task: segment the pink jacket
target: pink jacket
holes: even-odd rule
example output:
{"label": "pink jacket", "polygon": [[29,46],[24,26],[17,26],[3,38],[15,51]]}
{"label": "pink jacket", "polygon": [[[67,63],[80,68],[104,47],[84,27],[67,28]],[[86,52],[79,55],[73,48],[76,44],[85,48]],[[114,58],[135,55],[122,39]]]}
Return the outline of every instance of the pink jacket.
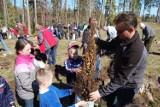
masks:
{"label": "pink jacket", "polygon": [[34,98],[34,95],[32,87],[32,83],[35,79],[35,67],[33,63],[34,57],[31,53],[29,56],[28,56],[20,54],[19,54],[16,59],[16,64],[14,72],[14,74],[16,82],[16,88],[17,94],[18,94],[20,98],[25,99],[30,99]]}

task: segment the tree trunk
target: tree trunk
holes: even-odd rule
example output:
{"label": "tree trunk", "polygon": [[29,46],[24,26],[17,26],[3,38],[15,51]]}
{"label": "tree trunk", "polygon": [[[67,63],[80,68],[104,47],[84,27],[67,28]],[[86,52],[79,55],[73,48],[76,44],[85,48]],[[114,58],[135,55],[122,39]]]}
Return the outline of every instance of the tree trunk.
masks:
{"label": "tree trunk", "polygon": [[128,1],[131,3],[129,3],[130,5],[129,9],[130,7],[130,11],[134,12],[134,8],[133,10],[134,7],[132,7],[133,5],[133,0]]}
{"label": "tree trunk", "polygon": [[17,11],[16,2],[16,0],[14,0],[14,5],[15,11]]}
{"label": "tree trunk", "polygon": [[144,6],[143,10],[142,21],[144,20],[145,16],[145,8],[146,10],[145,4],[145,0],[144,2]]}
{"label": "tree trunk", "polygon": [[3,0],[3,7],[4,17],[5,27],[7,28],[8,27],[7,20],[7,14],[6,9],[7,11],[6,6],[6,2],[7,1]]}
{"label": "tree trunk", "polygon": [[123,5],[123,11],[124,13],[125,9],[126,0],[124,0]]}
{"label": "tree trunk", "polygon": [[79,0],[76,1],[78,1],[77,8],[77,25],[79,22]]}
{"label": "tree trunk", "polygon": [[59,18],[60,20],[58,21],[62,22],[62,7],[63,9],[62,4],[62,0],[60,0],[59,13],[60,13]]}
{"label": "tree trunk", "polygon": [[29,4],[28,0],[26,0],[27,2],[27,12],[28,24],[29,35],[31,35],[31,31],[30,20],[30,18],[29,8]]}
{"label": "tree trunk", "polygon": [[102,17],[103,12],[104,0],[102,0],[101,11],[99,19],[99,23],[98,27],[100,28]]}
{"label": "tree trunk", "polygon": [[25,15],[24,17],[25,13],[24,4],[24,0],[22,0],[22,24],[26,23],[24,21]]}
{"label": "tree trunk", "polygon": [[119,0],[118,7],[118,15],[120,13],[121,5],[121,0]]}
{"label": "tree trunk", "polygon": [[110,0],[110,6],[109,10],[108,15],[107,25],[110,25],[110,17],[112,6],[112,0]]}
{"label": "tree trunk", "polygon": [[37,5],[36,0],[34,0],[34,7],[35,19],[35,26],[37,23]]}
{"label": "tree trunk", "polygon": [[91,8],[91,0],[89,0],[89,17],[91,17],[91,11],[92,13]]}
{"label": "tree trunk", "polygon": [[157,11],[156,20],[157,23],[160,23],[160,3],[159,3]]}
{"label": "tree trunk", "polygon": [[44,10],[42,9],[44,9],[42,5],[41,6],[41,21],[43,26],[45,22],[44,21]]}
{"label": "tree trunk", "polygon": [[48,17],[47,19],[48,15],[48,0],[45,0],[45,6],[44,10],[45,8],[44,14],[45,18],[44,16],[45,26],[48,24],[47,21]]}
{"label": "tree trunk", "polygon": [[64,7],[65,5],[65,20],[66,26],[68,24],[67,19],[67,0],[65,0]]}

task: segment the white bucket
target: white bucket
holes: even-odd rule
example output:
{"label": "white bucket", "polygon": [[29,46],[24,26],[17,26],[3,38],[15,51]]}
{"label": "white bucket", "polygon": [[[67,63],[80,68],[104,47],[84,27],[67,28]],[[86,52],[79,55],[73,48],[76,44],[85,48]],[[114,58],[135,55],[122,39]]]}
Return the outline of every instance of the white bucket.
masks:
{"label": "white bucket", "polygon": [[[92,101],[88,101],[86,107],[94,107],[94,102]],[[76,94],[75,97],[75,103],[79,103],[78,102],[82,101],[80,97]]]}
{"label": "white bucket", "polygon": [[75,34],[72,34],[72,40],[75,40]]}
{"label": "white bucket", "polygon": [[94,102],[93,101],[89,101],[88,100],[87,105],[86,107],[94,107]]}

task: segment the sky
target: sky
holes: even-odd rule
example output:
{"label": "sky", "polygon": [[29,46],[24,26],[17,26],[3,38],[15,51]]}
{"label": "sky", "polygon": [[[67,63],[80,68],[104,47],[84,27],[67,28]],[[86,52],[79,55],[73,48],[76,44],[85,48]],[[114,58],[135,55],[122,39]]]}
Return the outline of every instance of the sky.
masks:
{"label": "sky", "polygon": [[[68,1],[67,5],[68,3],[67,7],[73,8],[74,7],[73,2],[74,4],[73,0],[66,0]],[[151,11],[151,15],[154,15],[152,14],[156,15],[157,9],[158,8],[152,8]],[[17,0],[17,6],[21,7],[22,5],[22,0]],[[119,0],[116,0],[116,6],[118,6],[118,4]],[[142,9],[140,15],[142,15],[143,8]],[[64,0],[61,1],[64,2]],[[143,7],[145,6],[141,6]],[[145,13],[147,13],[146,11]],[[13,3],[13,0],[12,1]]]}

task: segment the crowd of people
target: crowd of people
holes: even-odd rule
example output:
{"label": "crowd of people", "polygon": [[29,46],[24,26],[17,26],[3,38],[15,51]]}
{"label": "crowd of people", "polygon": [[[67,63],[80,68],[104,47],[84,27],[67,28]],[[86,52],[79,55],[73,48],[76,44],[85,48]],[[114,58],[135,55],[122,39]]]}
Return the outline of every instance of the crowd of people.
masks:
{"label": "crowd of people", "polygon": [[[78,25],[70,23],[66,26],[61,23],[47,27],[40,25],[36,24],[36,30],[38,31],[37,40],[40,52],[46,55],[47,62],[45,62],[39,57],[35,57],[34,52],[34,47],[33,42],[29,40],[28,28],[19,22],[16,25],[16,29],[10,28],[10,31],[13,36],[12,37],[17,39],[15,46],[16,54],[16,59],[15,64],[14,75],[16,83],[16,98],[20,105],[27,107],[62,107],[62,105],[59,98],[72,95],[75,100],[75,104],[68,106],[71,107],[85,107],[90,103],[79,99],[75,93],[74,95],[73,84],[76,79],[77,75],[81,72],[83,61],[82,57],[78,53],[79,48],[83,48],[83,53],[84,55],[87,48],[87,46],[91,33],[91,24],[94,20],[90,19],[88,25],[84,23],[85,24],[78,24]],[[97,55],[95,77],[95,81],[98,77],[98,73],[101,69],[101,54],[106,55],[115,54],[111,62],[109,72],[107,71],[110,78],[110,82],[103,87],[101,87],[94,92],[90,93],[90,98],[89,100],[93,102],[101,98],[106,102],[107,107],[123,107],[131,103],[134,97],[138,92],[142,85],[143,84],[144,72],[146,68],[148,60],[148,54],[152,43],[155,36],[155,34],[151,27],[147,24],[141,23],[139,25],[142,30],[144,37],[141,39],[137,31],[138,23],[137,18],[135,14],[131,12],[125,12],[117,15],[114,20],[114,26],[104,26],[103,29],[108,36],[107,40],[102,40],[100,35],[100,31],[98,28],[94,36],[95,41],[99,48]],[[68,52],[68,59],[64,63],[65,69],[66,69],[68,89],[61,90],[52,85],[53,71],[45,65],[53,66],[57,64],[56,57],[58,44],[63,37],[67,39],[75,40],[76,38],[82,38],[82,44],[83,45],[79,46],[76,41],[72,41],[69,43],[67,48]],[[8,84],[2,76],[0,76],[0,107],[15,107],[14,95],[10,89]],[[7,30],[3,29],[0,36],[0,40],[5,51],[9,51],[4,41],[7,36]],[[37,100],[37,96],[39,96],[39,100]]]}

